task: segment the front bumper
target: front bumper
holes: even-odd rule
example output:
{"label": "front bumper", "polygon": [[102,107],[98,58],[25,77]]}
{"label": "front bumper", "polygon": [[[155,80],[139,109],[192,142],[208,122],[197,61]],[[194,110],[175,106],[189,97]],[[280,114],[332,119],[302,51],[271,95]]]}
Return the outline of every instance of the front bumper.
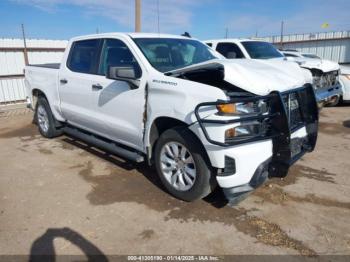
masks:
{"label": "front bumper", "polygon": [[[262,184],[269,177],[283,177],[287,175],[290,166],[306,153],[312,151],[315,146],[317,138],[318,122],[318,109],[314,91],[311,85],[306,85],[304,87],[284,93],[275,92],[268,96],[260,97],[250,97],[251,101],[263,98],[268,100],[270,105],[270,110],[268,114],[264,116],[258,116],[253,120],[266,121],[269,125],[270,129],[266,136],[252,138],[247,141],[238,141],[224,142],[213,139],[214,130],[213,125],[216,126],[216,130],[222,134],[229,124],[238,122],[251,121],[252,117],[232,120],[208,120],[200,118],[199,113],[199,108],[214,104],[212,103],[205,103],[198,105],[195,111],[198,121],[192,128],[202,141],[212,165],[218,169],[217,182],[224,192],[230,202],[235,201],[237,197],[250,191]],[[290,107],[290,97],[294,96],[298,100],[300,116],[296,117],[291,113],[296,108]],[[232,158],[235,166],[233,170],[230,162],[231,174],[227,169],[226,160]],[[241,101],[242,97],[227,102],[219,101],[216,103],[229,103]],[[243,100],[249,100],[249,98],[243,98]]]}
{"label": "front bumper", "polygon": [[331,87],[323,88],[317,88],[315,91],[316,99],[319,105],[326,105],[331,102],[332,102],[332,100],[341,96],[342,96],[343,92],[340,83],[339,83],[336,85]]}

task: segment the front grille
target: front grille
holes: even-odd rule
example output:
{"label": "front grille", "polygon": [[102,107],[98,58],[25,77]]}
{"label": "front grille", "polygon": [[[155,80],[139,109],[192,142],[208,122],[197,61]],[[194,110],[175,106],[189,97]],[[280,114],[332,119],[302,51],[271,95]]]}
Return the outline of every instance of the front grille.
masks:
{"label": "front grille", "polygon": [[288,119],[291,131],[292,130],[294,130],[302,124],[303,122],[301,111],[298,98],[297,91],[295,91],[290,93],[284,94],[282,96],[283,102],[286,109]]}
{"label": "front grille", "polygon": [[332,87],[338,83],[339,77],[339,73],[337,70],[329,72],[320,74],[321,75],[314,75],[313,77],[314,87],[317,88],[328,88]]}

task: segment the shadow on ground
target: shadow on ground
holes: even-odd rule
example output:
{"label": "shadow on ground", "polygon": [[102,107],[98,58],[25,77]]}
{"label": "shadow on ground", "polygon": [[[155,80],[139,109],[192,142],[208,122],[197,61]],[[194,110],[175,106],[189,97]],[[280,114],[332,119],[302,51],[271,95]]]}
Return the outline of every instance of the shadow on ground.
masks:
{"label": "shadow on ground", "polygon": [[85,238],[77,232],[69,228],[49,228],[45,233],[34,241],[31,247],[30,254],[29,262],[53,262],[57,260],[56,253],[54,245],[54,240],[58,238],[64,239],[78,248],[79,248],[86,257],[87,258],[80,258],[79,261],[86,261],[99,261],[103,262],[108,261],[107,257],[103,253],[102,251],[91,242]]}

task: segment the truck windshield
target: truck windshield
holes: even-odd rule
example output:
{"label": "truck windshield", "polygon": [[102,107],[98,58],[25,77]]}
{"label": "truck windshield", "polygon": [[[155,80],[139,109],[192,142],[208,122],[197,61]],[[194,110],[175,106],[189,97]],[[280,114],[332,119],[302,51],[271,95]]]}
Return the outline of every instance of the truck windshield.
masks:
{"label": "truck windshield", "polygon": [[196,40],[187,39],[155,38],[135,38],[134,40],[141,50],[147,59],[151,64],[154,68],[161,72],[165,72],[174,70],[182,68],[188,66],[217,58],[208,46]]}
{"label": "truck windshield", "polygon": [[283,55],[271,44],[266,42],[256,41],[244,41],[246,42],[242,42],[242,44],[252,59],[267,59],[283,57]]}

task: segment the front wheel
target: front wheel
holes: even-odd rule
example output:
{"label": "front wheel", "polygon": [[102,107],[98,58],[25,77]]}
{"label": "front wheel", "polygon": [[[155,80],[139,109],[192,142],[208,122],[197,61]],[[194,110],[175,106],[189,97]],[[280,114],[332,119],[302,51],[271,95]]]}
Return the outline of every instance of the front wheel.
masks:
{"label": "front wheel", "polygon": [[187,201],[193,201],[207,196],[214,188],[216,184],[215,179],[212,175],[212,171],[207,159],[205,151],[201,147],[197,138],[190,130],[181,127],[167,130],[162,134],[156,144],[155,151],[155,163],[158,174],[163,184],[171,194],[180,199]]}

